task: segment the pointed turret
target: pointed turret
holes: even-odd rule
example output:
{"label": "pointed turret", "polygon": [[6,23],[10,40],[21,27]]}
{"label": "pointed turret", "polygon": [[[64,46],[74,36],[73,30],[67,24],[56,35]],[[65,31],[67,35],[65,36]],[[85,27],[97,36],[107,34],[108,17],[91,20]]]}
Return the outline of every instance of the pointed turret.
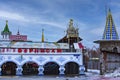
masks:
{"label": "pointed turret", "polygon": [[44,42],[44,29],[42,29],[42,40],[40,41]]}
{"label": "pointed turret", "polygon": [[109,10],[109,11],[107,15],[105,28],[103,36],[103,38],[101,39],[106,40],[118,40],[119,39],[118,34],[116,30],[116,27],[114,23],[110,9]]}
{"label": "pointed turret", "polygon": [[8,20],[6,20],[6,24],[3,31],[2,30],[1,34],[3,37],[3,39],[9,39],[9,37],[12,33],[9,29],[8,24]]}

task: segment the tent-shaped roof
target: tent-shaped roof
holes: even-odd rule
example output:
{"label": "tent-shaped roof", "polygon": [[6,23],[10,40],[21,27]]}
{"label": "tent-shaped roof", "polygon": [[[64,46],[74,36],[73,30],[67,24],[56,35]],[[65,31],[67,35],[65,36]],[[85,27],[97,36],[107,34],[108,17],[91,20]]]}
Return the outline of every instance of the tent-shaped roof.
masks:
{"label": "tent-shaped roof", "polygon": [[101,39],[106,40],[118,40],[119,39],[118,34],[116,30],[116,27],[114,23],[110,9],[109,8],[108,16],[107,14],[106,24],[103,36],[103,38]]}

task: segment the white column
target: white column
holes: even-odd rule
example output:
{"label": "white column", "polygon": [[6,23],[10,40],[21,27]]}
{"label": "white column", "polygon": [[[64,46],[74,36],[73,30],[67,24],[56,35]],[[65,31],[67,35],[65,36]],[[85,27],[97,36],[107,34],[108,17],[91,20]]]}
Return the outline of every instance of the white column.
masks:
{"label": "white column", "polygon": [[79,68],[79,73],[80,75],[84,75],[85,73],[85,69],[84,65],[80,65]]}
{"label": "white column", "polygon": [[21,76],[22,74],[22,72],[23,70],[21,65],[18,65],[16,69],[16,74],[17,76]]}
{"label": "white column", "polygon": [[60,65],[59,71],[60,73],[59,74],[60,76],[64,76],[65,73],[64,72],[65,70],[64,65]]}
{"label": "white column", "polygon": [[45,75],[44,74],[43,72],[44,70],[43,65],[39,65],[38,71],[39,71],[38,75],[41,76]]}

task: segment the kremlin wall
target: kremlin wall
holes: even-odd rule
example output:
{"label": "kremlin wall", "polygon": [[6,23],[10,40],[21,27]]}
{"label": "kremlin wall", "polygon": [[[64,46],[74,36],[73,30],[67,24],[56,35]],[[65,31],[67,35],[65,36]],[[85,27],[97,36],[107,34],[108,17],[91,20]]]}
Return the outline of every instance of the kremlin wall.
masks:
{"label": "kremlin wall", "polygon": [[83,51],[84,47],[80,41],[83,40],[79,37],[78,28],[73,27],[73,21],[74,20],[70,19],[69,24],[66,35],[61,39],[56,42],[45,42],[44,39],[44,30],[42,30],[42,37],[41,41],[28,41],[27,39],[27,35],[21,35],[19,31],[19,29],[16,35],[13,35],[11,30],[10,30],[8,25],[8,21],[6,21],[6,24],[4,28],[1,32],[2,39],[0,41],[0,75],[20,75],[18,76],[25,75],[37,75],[41,76],[46,75],[79,75],[84,74],[85,68],[83,64]]}

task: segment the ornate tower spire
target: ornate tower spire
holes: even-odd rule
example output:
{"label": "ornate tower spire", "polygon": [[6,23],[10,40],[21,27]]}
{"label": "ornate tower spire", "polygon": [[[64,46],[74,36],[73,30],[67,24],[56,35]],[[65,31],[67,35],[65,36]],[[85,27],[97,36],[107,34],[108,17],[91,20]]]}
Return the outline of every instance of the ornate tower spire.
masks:
{"label": "ornate tower spire", "polygon": [[69,24],[69,26],[66,32],[67,32],[67,37],[79,37],[78,28],[74,27],[73,23],[73,19],[70,19]]}
{"label": "ornate tower spire", "polygon": [[73,26],[73,19],[70,19],[69,26],[69,28],[72,28]]}
{"label": "ornate tower spire", "polygon": [[114,23],[110,9],[109,9],[106,20],[105,30],[104,31],[103,38],[101,39],[106,40],[118,40],[119,39],[118,34],[116,30],[116,27]]}
{"label": "ornate tower spire", "polygon": [[3,31],[2,30],[1,34],[3,37],[3,39],[9,39],[9,36],[13,33],[9,30],[8,25],[8,20],[6,20],[6,24]]}
{"label": "ornate tower spire", "polygon": [[42,29],[42,40],[40,41],[44,42],[44,29]]}

